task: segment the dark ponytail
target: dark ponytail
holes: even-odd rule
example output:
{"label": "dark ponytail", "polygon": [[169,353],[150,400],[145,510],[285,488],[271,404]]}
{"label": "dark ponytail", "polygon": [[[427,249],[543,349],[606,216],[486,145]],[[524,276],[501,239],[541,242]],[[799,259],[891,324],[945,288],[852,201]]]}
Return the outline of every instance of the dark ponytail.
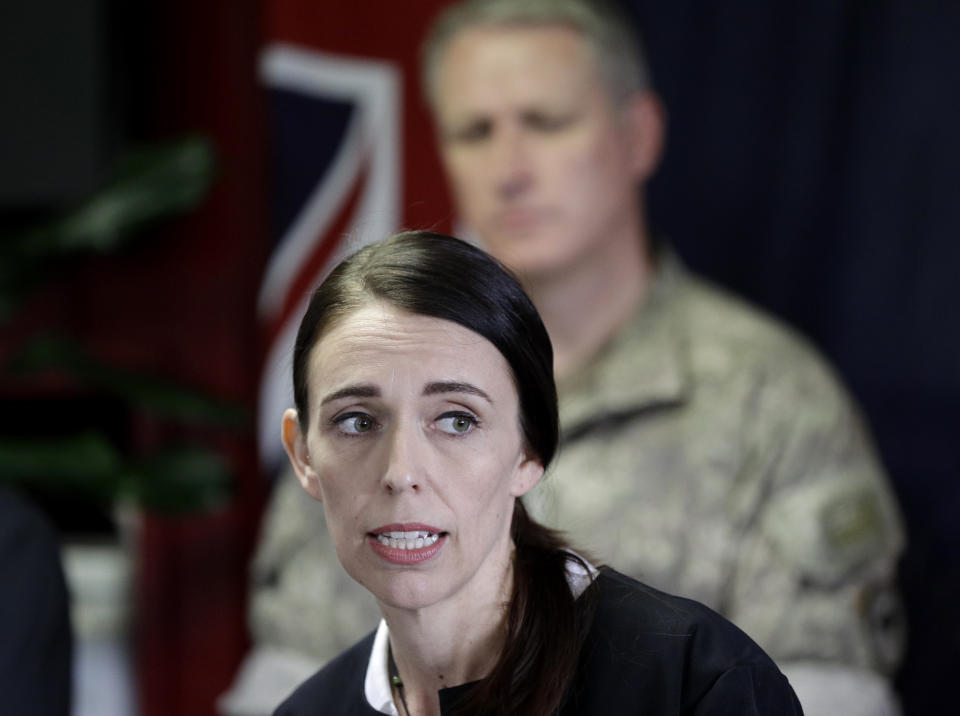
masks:
{"label": "dark ponytail", "polygon": [[[497,348],[510,366],[519,398],[520,424],[527,447],[546,468],[554,456],[558,441],[557,399],[552,366],[552,347],[538,313],[514,276],[492,257],[472,245],[450,237],[426,232],[407,232],[362,249],[341,263],[314,293],[299,329],[293,356],[294,397],[304,432],[310,417],[306,373],[310,350],[332,324],[375,298],[412,313],[452,321],[484,337]],[[490,674],[476,685],[457,707],[456,714],[484,714],[549,715],[558,710],[573,678],[591,614],[586,601],[578,606],[565,577],[568,562],[581,560],[569,551],[561,535],[535,522],[517,499],[512,522],[512,535],[515,546],[513,587],[507,614],[504,649]]]}
{"label": "dark ponytail", "polygon": [[480,716],[484,714],[527,715],[548,716],[560,710],[576,671],[580,653],[592,616],[592,594],[589,590],[580,597],[582,603],[578,606],[566,578],[567,562],[576,562],[585,569],[583,561],[567,549],[567,544],[561,534],[538,523],[530,517],[519,499],[515,504],[512,532],[516,547],[513,590],[507,612],[507,627],[503,650],[491,673],[470,691],[453,712],[458,716]]}

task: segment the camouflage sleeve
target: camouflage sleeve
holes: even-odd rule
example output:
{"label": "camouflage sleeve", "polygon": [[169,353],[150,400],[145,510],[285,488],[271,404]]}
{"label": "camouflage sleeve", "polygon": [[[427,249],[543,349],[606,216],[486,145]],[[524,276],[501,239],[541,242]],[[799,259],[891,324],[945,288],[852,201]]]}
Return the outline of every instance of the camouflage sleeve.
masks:
{"label": "camouflage sleeve", "polygon": [[894,582],[896,564],[903,546],[903,535],[897,506],[858,414],[838,382],[818,362],[808,366],[779,365],[775,379],[761,380],[750,400],[751,427],[745,432],[744,468],[736,483],[744,517],[736,568],[723,611],[781,663],[796,660],[823,660],[890,673],[896,666],[903,650],[903,618]]}
{"label": "camouflage sleeve", "polygon": [[322,505],[310,498],[300,486],[292,472],[287,472],[279,477],[266,512],[251,574],[250,628],[256,644],[291,649],[315,657],[322,663],[349,647],[376,626],[380,618],[380,612],[372,595],[351,579],[339,563],[325,525]]}

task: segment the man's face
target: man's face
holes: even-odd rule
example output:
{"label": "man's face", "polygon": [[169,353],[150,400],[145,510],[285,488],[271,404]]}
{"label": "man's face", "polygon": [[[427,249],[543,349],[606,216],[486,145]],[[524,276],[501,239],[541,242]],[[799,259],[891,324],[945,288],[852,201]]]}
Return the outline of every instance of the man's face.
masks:
{"label": "man's face", "polygon": [[527,280],[564,274],[598,251],[608,251],[619,243],[640,241],[638,185],[644,174],[638,162],[636,126],[627,110],[617,107],[601,77],[593,51],[577,31],[558,25],[526,27],[474,27],[456,34],[442,54],[434,93],[441,154],[462,219],[482,238],[485,247]]}

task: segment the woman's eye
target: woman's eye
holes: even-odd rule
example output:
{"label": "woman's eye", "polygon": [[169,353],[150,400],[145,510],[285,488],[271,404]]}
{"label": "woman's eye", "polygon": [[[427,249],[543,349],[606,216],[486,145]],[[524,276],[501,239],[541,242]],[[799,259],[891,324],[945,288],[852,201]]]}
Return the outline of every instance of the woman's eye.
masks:
{"label": "woman's eye", "polygon": [[344,433],[353,435],[365,433],[374,429],[376,424],[372,417],[366,414],[358,413],[351,413],[336,418],[334,422],[339,430]]}
{"label": "woman's eye", "polygon": [[477,419],[471,415],[466,413],[449,413],[440,416],[436,421],[442,431],[451,434],[462,434],[470,432],[478,423]]}

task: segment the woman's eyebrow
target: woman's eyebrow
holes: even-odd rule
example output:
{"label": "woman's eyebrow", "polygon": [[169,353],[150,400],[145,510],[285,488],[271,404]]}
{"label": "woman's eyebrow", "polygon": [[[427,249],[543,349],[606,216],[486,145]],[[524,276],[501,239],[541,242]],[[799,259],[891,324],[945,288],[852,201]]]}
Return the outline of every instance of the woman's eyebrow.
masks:
{"label": "woman's eyebrow", "polygon": [[324,405],[328,403],[339,399],[351,397],[377,397],[381,394],[378,387],[367,384],[348,386],[335,391],[322,398],[321,405]]}
{"label": "woman's eyebrow", "polygon": [[493,401],[486,392],[479,388],[470,384],[456,381],[439,381],[429,383],[424,387],[423,394],[425,396],[444,393],[464,393],[477,396],[484,399],[492,405]]}

